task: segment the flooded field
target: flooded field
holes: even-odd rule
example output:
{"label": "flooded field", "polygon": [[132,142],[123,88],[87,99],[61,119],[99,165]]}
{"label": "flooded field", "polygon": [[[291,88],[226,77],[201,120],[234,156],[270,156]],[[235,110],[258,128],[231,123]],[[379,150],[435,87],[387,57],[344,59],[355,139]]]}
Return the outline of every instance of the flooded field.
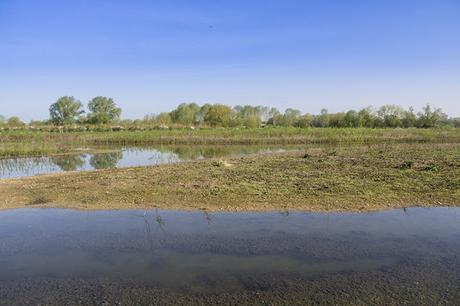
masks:
{"label": "flooded field", "polygon": [[171,303],[181,304],[204,303],[229,304],[377,304],[456,304],[460,299],[460,208],[410,208],[408,209],[369,213],[309,213],[305,212],[221,213],[173,211],[77,211],[58,209],[21,209],[0,212],[0,304],[96,304]]}
{"label": "flooded field", "polygon": [[154,165],[211,158],[235,157],[249,154],[279,152],[287,150],[296,150],[296,147],[271,147],[249,146],[177,146],[175,147],[108,147],[88,149],[84,149],[85,153],[38,157],[0,159],[0,179],[5,178],[15,178],[70,171],[79,171],[114,168]]}

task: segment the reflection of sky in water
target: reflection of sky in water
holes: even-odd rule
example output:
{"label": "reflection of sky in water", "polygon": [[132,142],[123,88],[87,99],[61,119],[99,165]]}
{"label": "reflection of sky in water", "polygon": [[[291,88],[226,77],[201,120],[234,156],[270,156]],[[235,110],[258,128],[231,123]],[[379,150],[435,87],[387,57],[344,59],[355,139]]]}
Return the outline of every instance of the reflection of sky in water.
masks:
{"label": "reflection of sky in water", "polygon": [[118,163],[117,167],[143,166],[148,165],[153,165],[169,163],[176,163],[181,161],[178,155],[172,152],[162,152],[155,150],[148,150],[144,151],[140,150],[124,150],[123,153],[123,157]]}
{"label": "reflection of sky in water", "polygon": [[[396,210],[368,213],[317,213],[289,212],[248,213],[161,211],[99,211],[91,212],[56,209],[23,209],[0,212],[0,231],[4,237],[0,246],[0,286],[3,280],[35,278],[43,276],[92,278],[105,277],[116,280],[120,276],[129,276],[140,283],[153,281],[163,287],[169,287],[198,285],[205,289],[227,289],[226,284],[231,289],[239,285],[240,276],[264,275],[268,271],[270,276],[288,277],[289,273],[300,274],[307,276],[350,271],[381,271],[382,266],[387,270],[404,262],[408,265],[434,260],[441,254],[449,256],[443,264],[458,270],[458,262],[455,257],[459,249],[460,210],[456,208],[410,208],[406,210]],[[224,278],[231,283],[220,283]],[[448,248],[449,252],[444,252],[442,248]]]}
{"label": "reflection of sky in water", "polygon": [[268,153],[285,151],[285,149],[277,148],[273,149],[269,148],[251,147],[234,147],[228,146],[219,148],[207,147],[196,148],[182,147],[161,150],[156,149],[136,148],[123,149],[119,151],[91,154],[87,153],[81,154],[64,155],[49,157],[23,158],[9,159],[0,159],[0,178],[13,178],[30,176],[67,171],[80,171],[113,168],[154,165],[170,163],[176,163],[185,160],[199,160],[214,157],[226,157],[255,153]]}
{"label": "reflection of sky in water", "polygon": [[91,154],[65,155],[49,157],[27,158],[8,159],[0,160],[0,178],[11,178],[29,176],[67,171],[80,171],[100,169],[137,166],[153,165],[180,162],[181,160],[176,153],[168,152],[161,152],[157,150],[124,150],[119,152]]}

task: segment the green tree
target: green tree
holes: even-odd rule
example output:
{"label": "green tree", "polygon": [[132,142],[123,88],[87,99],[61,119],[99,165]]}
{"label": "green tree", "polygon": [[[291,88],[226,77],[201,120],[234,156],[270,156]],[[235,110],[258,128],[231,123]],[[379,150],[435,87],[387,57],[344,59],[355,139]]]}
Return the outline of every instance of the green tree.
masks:
{"label": "green tree", "polygon": [[414,114],[414,110],[411,106],[409,109],[409,110],[404,112],[403,114],[402,121],[403,127],[407,128],[411,127],[415,127],[417,123],[417,117],[415,113]]}
{"label": "green tree", "polygon": [[211,105],[206,114],[204,120],[204,122],[214,127],[228,127],[230,124],[232,120],[232,109],[228,106],[221,104],[213,104],[215,105]]}
{"label": "green tree", "polygon": [[89,122],[96,124],[106,124],[111,123],[119,119],[122,111],[115,103],[113,99],[101,96],[99,96],[92,99],[88,104],[88,108],[90,112],[88,115]]}
{"label": "green tree", "polygon": [[432,110],[430,105],[428,104],[423,108],[423,112],[420,112],[418,115],[417,126],[423,128],[429,128],[439,126],[447,122],[448,118],[448,116],[444,113],[439,108]]}
{"label": "green tree", "polygon": [[260,127],[261,123],[261,121],[260,117],[254,114],[255,115],[250,115],[245,118],[244,121],[244,126],[248,127],[249,128],[255,128]]}
{"label": "green tree", "polygon": [[452,123],[452,125],[456,128],[460,128],[460,117],[456,117],[458,118],[453,118],[451,119]]}
{"label": "green tree", "polygon": [[207,113],[211,107],[211,104],[205,104],[201,106],[197,116],[197,120],[199,124],[203,124],[204,123],[205,117]]}
{"label": "green tree", "polygon": [[362,109],[358,112],[359,122],[359,126],[362,127],[367,127],[372,128],[376,126],[376,117],[372,108],[373,107],[367,107]]}
{"label": "green tree", "polygon": [[25,125],[25,124],[19,117],[15,116],[8,118],[7,123],[6,121],[7,126],[17,128],[26,126]]}
{"label": "green tree", "polygon": [[281,118],[282,116],[279,111],[278,109],[273,107],[274,108],[270,108],[269,113],[269,117],[266,122],[267,125],[271,125],[276,126]]}
{"label": "green tree", "polygon": [[256,107],[249,105],[243,106],[235,106],[234,109],[235,117],[233,121],[233,126],[239,126],[243,125],[250,128],[260,127],[262,119],[263,112],[267,112],[268,115],[269,108],[265,108],[261,106],[256,106]]}
{"label": "green tree", "polygon": [[301,111],[295,109],[289,108],[287,109],[286,109],[284,114],[282,115],[281,119],[278,124],[282,126],[294,126],[294,125],[297,121],[301,115]]}
{"label": "green tree", "polygon": [[175,110],[171,111],[170,115],[173,122],[185,125],[191,125],[199,122],[199,117],[200,107],[195,103],[186,104],[188,103],[181,103]]}
{"label": "green tree", "polygon": [[342,112],[337,113],[329,114],[328,115],[328,127],[341,128],[347,127],[346,118],[346,114]]}
{"label": "green tree", "polygon": [[309,114],[305,114],[305,115],[300,116],[296,123],[295,124],[296,127],[304,128],[311,127],[312,125],[313,119],[314,121],[314,116]]}
{"label": "green tree", "polygon": [[402,121],[403,116],[405,111],[401,106],[395,105],[384,105],[377,112],[380,120],[383,127],[390,127],[394,128],[403,126]]}
{"label": "green tree", "polygon": [[170,114],[165,112],[163,112],[159,114],[155,117],[155,123],[156,123],[160,125],[168,125],[172,123],[172,120]]}
{"label": "green tree", "polygon": [[360,118],[358,112],[354,111],[355,110],[351,110],[346,113],[344,119],[346,128],[347,127],[359,127],[360,125]]}
{"label": "green tree", "polygon": [[267,122],[267,121],[271,116],[270,114],[271,110],[269,107],[265,106],[264,106],[258,105],[260,106],[256,106],[255,109],[257,115],[260,119],[263,122]]}
{"label": "green tree", "polygon": [[51,104],[49,109],[51,121],[54,124],[59,125],[63,125],[75,123],[79,115],[83,114],[84,112],[82,103],[71,96],[63,96],[58,99],[55,103]]}
{"label": "green tree", "polygon": [[315,127],[328,127],[329,125],[329,120],[330,116],[328,113],[327,109],[322,109],[319,115],[315,116],[315,118],[312,124]]}

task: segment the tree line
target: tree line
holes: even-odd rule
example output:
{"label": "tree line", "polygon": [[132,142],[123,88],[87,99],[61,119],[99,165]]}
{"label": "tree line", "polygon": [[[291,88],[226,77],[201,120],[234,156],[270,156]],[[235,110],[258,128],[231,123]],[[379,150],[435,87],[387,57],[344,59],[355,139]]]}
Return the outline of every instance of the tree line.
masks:
{"label": "tree line", "polygon": [[397,105],[385,105],[377,109],[368,106],[358,111],[352,110],[345,112],[330,113],[325,109],[321,110],[320,115],[304,114],[299,110],[288,108],[282,113],[278,109],[264,106],[253,106],[249,105],[232,107],[220,104],[207,104],[200,106],[195,103],[185,104],[185,102],[169,113],[162,113],[144,117],[143,121],[166,125],[175,124],[198,126],[202,125],[214,127],[246,127],[253,128],[270,125],[275,126],[307,128],[308,127],[330,127],[337,128],[356,127],[379,128],[389,127],[394,128],[408,128],[412,127],[427,128],[442,126],[453,126],[460,127],[460,118],[450,118],[440,109],[427,105],[418,113],[413,108],[405,109]]}
{"label": "tree line", "polygon": [[[89,101],[85,110],[82,102],[71,96],[63,96],[49,106],[50,119],[46,121],[33,121],[28,125],[54,125],[58,126],[81,125],[117,125],[121,127],[241,127],[255,128],[266,126],[299,127],[299,128],[316,127],[350,128],[355,127],[380,128],[408,128],[412,127],[423,128],[429,128],[443,126],[451,126],[460,127],[460,118],[450,118],[440,109],[426,105],[421,111],[417,112],[412,108],[406,109],[397,105],[388,104],[376,109],[369,107],[358,110],[350,110],[346,112],[329,113],[326,109],[321,110],[320,114],[304,114],[299,110],[288,108],[283,112],[274,107],[248,105],[231,107],[223,104],[209,104],[185,103],[181,104],[171,111],[148,115],[142,119],[130,120],[120,118],[122,111],[112,98],[100,96],[94,98]],[[17,116],[6,119],[0,116],[0,125],[12,127],[26,126]]]}

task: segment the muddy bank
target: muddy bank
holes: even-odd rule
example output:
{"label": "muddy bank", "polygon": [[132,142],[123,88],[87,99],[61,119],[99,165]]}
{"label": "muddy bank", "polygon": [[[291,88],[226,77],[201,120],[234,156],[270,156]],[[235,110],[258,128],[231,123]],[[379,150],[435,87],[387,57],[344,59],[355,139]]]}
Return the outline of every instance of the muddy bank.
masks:
{"label": "muddy bank", "polygon": [[115,209],[140,208],[228,210],[264,210],[361,211],[397,208],[416,205],[425,206],[460,206],[460,144],[394,144],[385,145],[352,146],[321,148],[306,148],[298,152],[266,154],[221,160],[217,159],[151,167],[143,167],[60,174],[10,180],[0,180],[0,208],[35,207],[64,207],[82,209]]}

